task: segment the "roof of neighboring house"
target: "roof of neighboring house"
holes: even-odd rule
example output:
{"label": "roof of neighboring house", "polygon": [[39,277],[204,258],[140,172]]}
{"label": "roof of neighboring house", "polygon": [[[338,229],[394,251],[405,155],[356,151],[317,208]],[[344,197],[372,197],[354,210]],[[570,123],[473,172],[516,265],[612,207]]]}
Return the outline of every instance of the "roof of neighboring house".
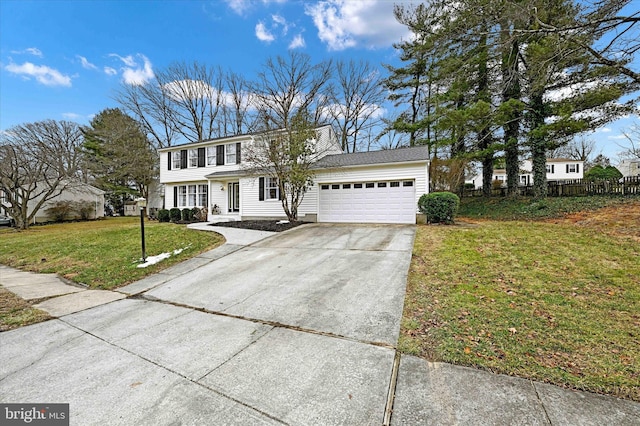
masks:
{"label": "roof of neighboring house", "polygon": [[547,158],[547,160],[545,160],[549,163],[552,162],[584,162],[581,160],[572,159],[566,158]]}
{"label": "roof of neighboring house", "polygon": [[319,168],[324,168],[380,164],[409,162],[418,161],[428,161],[430,158],[428,146],[416,146],[403,148],[374,151],[328,155],[319,160],[314,167]]}
{"label": "roof of neighboring house", "polygon": [[[225,142],[241,139],[246,139],[254,136],[261,135],[267,133],[263,131],[259,131],[257,132],[249,133],[237,135],[225,136],[205,140],[201,141],[197,141],[189,142],[159,149],[158,152],[164,152],[177,149],[181,149],[186,148],[205,145],[213,143]],[[332,125],[329,124],[316,126],[315,131]]]}
{"label": "roof of neighboring house", "polygon": [[[426,146],[411,147],[374,151],[327,155],[314,164],[314,169],[355,166],[361,166],[396,163],[403,163],[419,161],[428,161],[430,157],[428,147]],[[222,172],[216,172],[206,175],[205,178],[246,176],[249,173],[244,169]]]}

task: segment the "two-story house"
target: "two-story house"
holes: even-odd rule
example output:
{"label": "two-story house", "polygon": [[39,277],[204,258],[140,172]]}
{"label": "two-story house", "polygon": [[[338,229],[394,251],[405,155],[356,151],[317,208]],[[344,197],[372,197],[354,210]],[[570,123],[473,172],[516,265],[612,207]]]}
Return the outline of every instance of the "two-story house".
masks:
{"label": "two-story house", "polygon": [[[548,158],[546,161],[546,175],[547,181],[563,182],[578,179],[584,178],[584,162],[580,160],[575,160],[564,158]],[[524,186],[529,186],[533,184],[532,161],[528,159],[522,161],[520,165],[519,181],[519,185]],[[506,178],[507,174],[505,169],[494,169],[493,174],[493,180],[506,183]],[[469,183],[473,183],[476,188],[482,188],[482,171],[480,170],[477,174],[465,182]]]}
{"label": "two-story house", "polygon": [[[299,220],[325,222],[416,223],[418,197],[428,192],[428,169],[429,155],[426,147],[418,147],[348,154],[343,153],[333,129],[328,125],[316,128],[316,151],[323,154],[315,166],[316,172],[313,184],[306,192],[298,211]],[[160,181],[165,187],[165,208],[206,207],[211,221],[218,214],[237,220],[284,218],[277,181],[270,176],[256,176],[249,173],[242,153],[259,139],[261,135],[240,135],[181,145],[160,150]]]}

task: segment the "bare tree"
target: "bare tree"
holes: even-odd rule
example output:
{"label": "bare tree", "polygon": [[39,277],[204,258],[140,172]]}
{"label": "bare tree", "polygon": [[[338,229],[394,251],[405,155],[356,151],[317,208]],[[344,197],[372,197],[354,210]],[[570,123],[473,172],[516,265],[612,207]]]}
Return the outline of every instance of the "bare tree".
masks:
{"label": "bare tree", "polygon": [[46,202],[59,195],[66,190],[71,190],[79,183],[78,175],[81,164],[80,146],[83,138],[79,127],[75,122],[47,120],[42,122],[29,123],[13,127],[4,132],[0,140],[0,188],[6,200],[3,206],[14,219],[19,229],[27,229],[30,223]]}
{"label": "bare tree", "polygon": [[255,97],[255,103],[264,129],[289,128],[292,118],[300,112],[310,115],[312,121],[317,124],[322,115],[320,111],[328,98],[329,81],[331,76],[331,62],[325,62],[313,65],[309,56],[302,53],[292,51],[285,57],[279,56],[267,60],[258,74],[257,80],[251,84],[251,90]]}
{"label": "bare tree", "polygon": [[153,81],[140,85],[123,84],[116,96],[123,109],[141,123],[159,148],[171,146],[181,139],[191,142],[199,141],[242,133],[247,130],[250,117],[251,99],[244,80],[235,74],[226,74],[218,67],[211,67],[195,62],[191,64],[178,63],[157,72]]}
{"label": "bare tree", "polygon": [[386,94],[384,88],[380,83],[378,70],[368,62],[351,60],[347,62],[341,61],[336,62],[336,83],[331,106],[329,111],[336,126],[339,130],[340,141],[342,149],[346,152],[355,152],[358,148],[359,137],[363,131],[380,121],[381,104],[384,102]]}
{"label": "bare tree", "polygon": [[640,159],[640,124],[636,123],[623,133],[628,142],[623,146],[621,146],[625,150],[621,153],[623,157],[631,159]]}
{"label": "bare tree", "polygon": [[[283,210],[289,220],[294,222],[298,217],[298,209],[307,190],[312,186],[316,171],[314,167],[315,163],[327,153],[327,149],[318,143],[320,139],[320,135],[316,133],[315,126],[309,116],[302,111],[289,119],[287,128],[266,131],[257,136],[254,142],[243,149],[243,167],[248,173],[261,179],[261,191],[274,191],[270,198],[279,198],[282,204]],[[264,179],[269,179],[266,188]]]}
{"label": "bare tree", "polygon": [[567,158],[575,160],[580,160],[586,162],[590,159],[594,152],[596,145],[595,141],[588,139],[584,136],[580,135],[567,144],[549,152],[549,156],[556,158]]}

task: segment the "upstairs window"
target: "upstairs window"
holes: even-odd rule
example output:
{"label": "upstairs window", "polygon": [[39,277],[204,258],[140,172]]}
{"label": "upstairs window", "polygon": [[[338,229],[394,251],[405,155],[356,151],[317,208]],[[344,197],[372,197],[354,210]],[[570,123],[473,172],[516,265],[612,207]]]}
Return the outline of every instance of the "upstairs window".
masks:
{"label": "upstairs window", "polygon": [[215,166],[216,164],[216,147],[214,146],[212,147],[208,147],[206,148],[207,162],[207,166]]}
{"label": "upstairs window", "polygon": [[188,152],[188,167],[192,168],[193,167],[198,167],[198,150],[196,149],[189,149]]}
{"label": "upstairs window", "polygon": [[579,173],[579,165],[577,164],[567,164],[566,168],[566,172],[569,173]]}
{"label": "upstairs window", "polygon": [[172,167],[175,169],[180,169],[181,167],[181,158],[180,151],[175,151],[177,152],[172,152]]}
{"label": "upstairs window", "polygon": [[229,144],[225,145],[226,163],[227,164],[236,164],[236,145],[235,143],[233,144]]}

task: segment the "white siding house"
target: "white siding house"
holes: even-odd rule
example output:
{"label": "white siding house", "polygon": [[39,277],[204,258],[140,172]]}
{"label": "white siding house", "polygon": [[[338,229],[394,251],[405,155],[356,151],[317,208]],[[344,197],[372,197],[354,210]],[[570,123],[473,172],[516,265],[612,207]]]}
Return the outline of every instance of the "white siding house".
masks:
{"label": "white siding house", "polygon": [[[584,162],[580,160],[575,160],[563,158],[548,158],[546,161],[546,177],[548,181],[552,181],[561,182],[570,180],[581,179],[584,177]],[[532,161],[527,159],[522,161],[520,165],[519,185],[524,186],[528,186],[533,184]],[[482,169],[481,166],[479,172],[470,179],[466,180],[467,183],[472,183],[478,189],[482,188]],[[506,169],[494,169],[493,174],[493,181],[500,181],[506,183]]]}
{"label": "white siding house", "polygon": [[624,177],[632,177],[636,176],[640,177],[640,158],[635,160],[623,160],[619,163],[617,167]]}
{"label": "white siding house", "polygon": [[[417,199],[428,190],[428,151],[423,147],[350,154],[342,153],[335,134],[329,125],[316,129],[317,152],[323,155],[315,165],[316,173],[313,185],[308,189],[298,210],[299,219],[304,221],[349,222],[416,223]],[[242,135],[183,145],[160,150],[160,182],[165,188],[165,208],[206,207],[209,213],[209,220],[215,220],[218,214],[235,220],[267,218],[285,218],[276,181],[268,177],[252,176],[243,168],[243,152],[259,135]]]}

